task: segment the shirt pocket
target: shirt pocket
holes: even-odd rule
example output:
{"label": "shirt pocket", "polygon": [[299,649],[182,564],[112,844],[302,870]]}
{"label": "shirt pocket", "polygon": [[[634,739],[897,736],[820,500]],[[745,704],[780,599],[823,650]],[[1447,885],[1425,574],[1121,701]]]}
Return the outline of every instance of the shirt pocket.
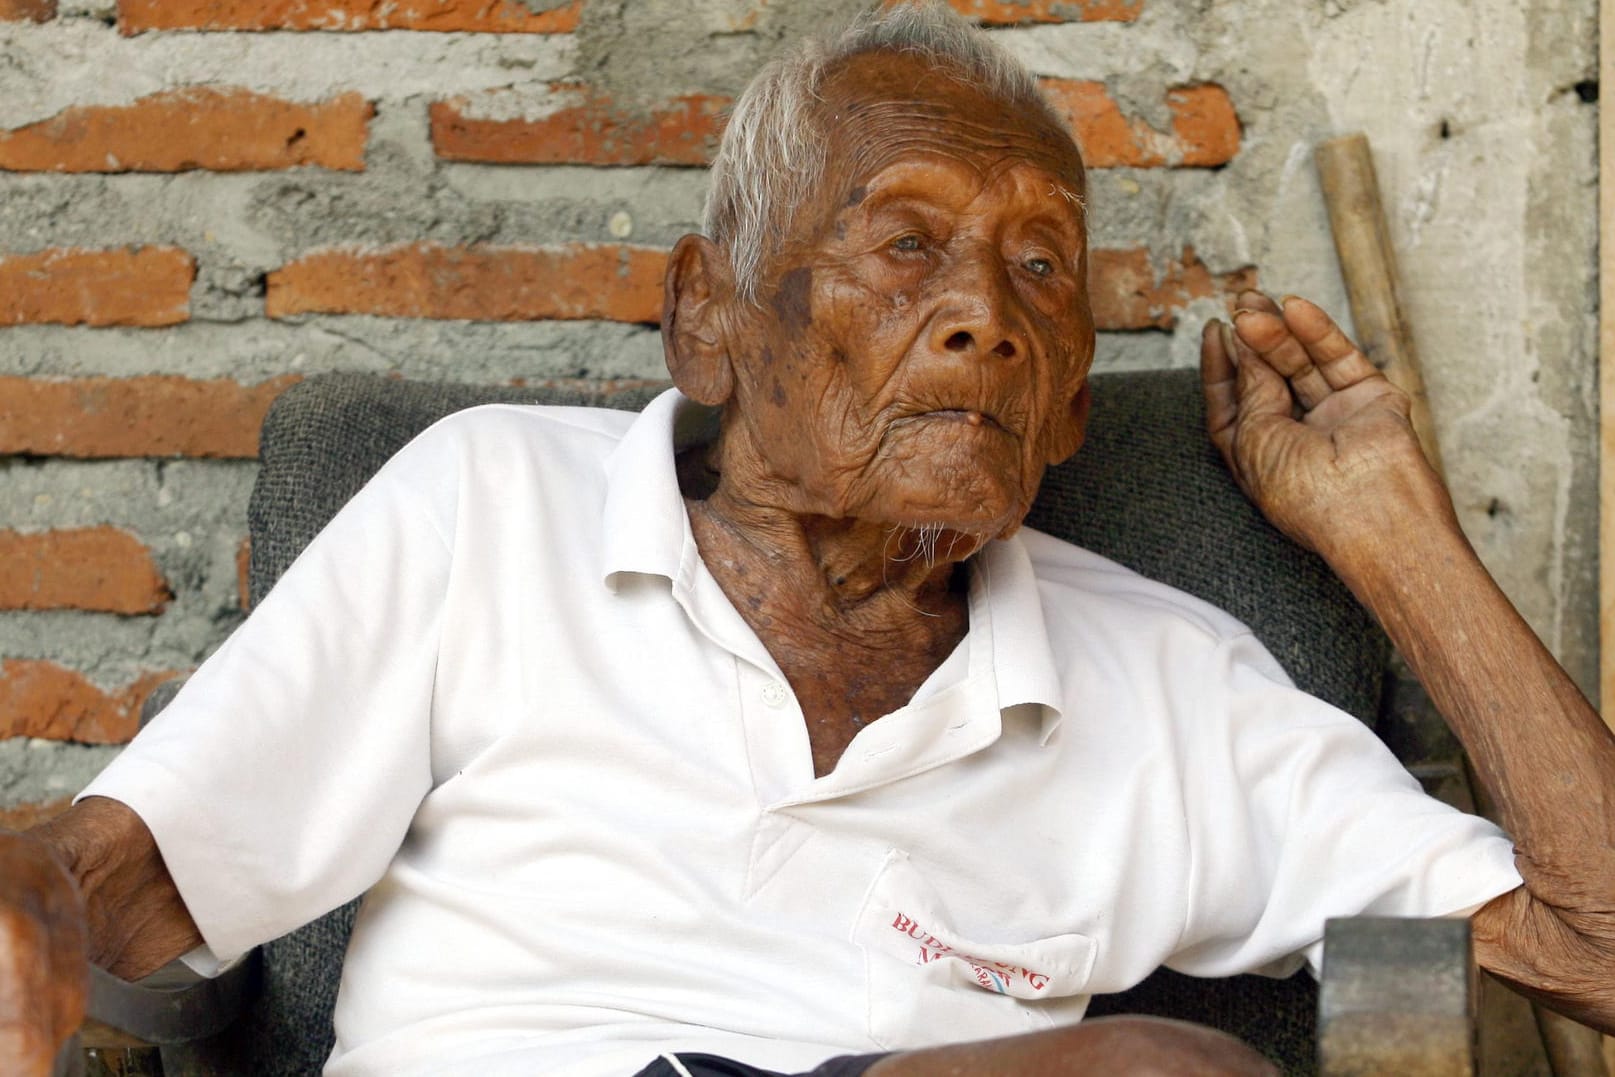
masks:
{"label": "shirt pocket", "polygon": [[[883,1048],[894,1050],[1032,1032],[1080,1020],[1090,998],[1085,992],[1098,949],[1093,938],[1078,934],[1062,934],[1019,942],[985,941],[957,932],[938,893],[900,850],[887,855],[854,922],[852,939],[863,951],[867,975],[869,1036]],[[1004,898],[1005,936],[1014,937],[1015,894],[1007,891]]]}

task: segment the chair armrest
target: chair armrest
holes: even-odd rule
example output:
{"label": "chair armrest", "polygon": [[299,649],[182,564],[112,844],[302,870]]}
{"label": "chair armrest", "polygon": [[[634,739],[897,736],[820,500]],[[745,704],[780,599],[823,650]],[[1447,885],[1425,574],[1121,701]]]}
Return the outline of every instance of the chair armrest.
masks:
{"label": "chair armrest", "polygon": [[1410,919],[1359,917],[1327,921],[1319,1001],[1319,1070],[1322,1077],[1363,1077],[1393,1073],[1407,1077],[1471,1077],[1476,1071],[1475,1022],[1476,979],[1468,919]]}
{"label": "chair armrest", "polygon": [[124,981],[99,968],[92,966],[88,1012],[95,1020],[156,1045],[188,1042],[213,1036],[231,1024],[258,991],[262,974],[261,952],[256,949],[214,978],[201,977],[176,960],[137,982]]}

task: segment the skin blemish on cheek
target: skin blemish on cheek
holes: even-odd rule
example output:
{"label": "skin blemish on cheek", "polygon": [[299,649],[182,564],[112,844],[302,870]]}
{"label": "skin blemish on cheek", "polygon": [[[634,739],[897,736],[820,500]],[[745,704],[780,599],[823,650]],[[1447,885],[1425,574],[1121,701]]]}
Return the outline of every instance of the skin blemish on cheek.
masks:
{"label": "skin blemish on cheek", "polygon": [[860,204],[867,197],[868,191],[866,186],[861,185],[856,187],[850,192],[846,205],[848,207],[854,207]]}
{"label": "skin blemish on cheek", "polygon": [[813,277],[812,267],[800,266],[785,272],[773,301],[774,309],[783,327],[791,331],[798,331],[810,325],[812,320],[811,305],[811,293]]}
{"label": "skin blemish on cheek", "polygon": [[773,381],[770,399],[772,404],[778,407],[784,407],[787,403],[787,394],[780,380],[776,377]]}

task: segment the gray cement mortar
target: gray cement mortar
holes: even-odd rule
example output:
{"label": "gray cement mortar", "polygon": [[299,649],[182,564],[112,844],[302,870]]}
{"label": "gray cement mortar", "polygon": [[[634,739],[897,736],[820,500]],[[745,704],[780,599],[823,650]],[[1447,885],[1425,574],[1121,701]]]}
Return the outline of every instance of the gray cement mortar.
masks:
{"label": "gray cement mortar", "polygon": [[62,744],[30,738],[12,738],[0,741],[0,807],[58,801],[76,794],[118,754],[116,747]]}
{"label": "gray cement mortar", "polygon": [[245,506],[257,465],[249,461],[74,461],[0,457],[0,504],[6,507],[6,526],[24,531],[109,524],[127,531],[151,549],[156,564],[176,596],[160,615],[127,616],[81,611],[0,611],[0,657],[50,660],[84,672],[104,690],[119,690],[147,670],[189,668],[204,658],[241,619],[236,582],[236,553],[245,534]]}
{"label": "gray cement mortar", "polygon": [[[1344,317],[1346,303],[1311,156],[1316,141],[1357,128],[1370,133],[1456,501],[1467,530],[1512,597],[1585,686],[1596,674],[1595,110],[1573,88],[1593,76],[1596,0],[1544,0],[1525,13],[1505,0],[1146,1],[1138,22],[1037,26],[997,32],[1040,75],[1101,80],[1129,112],[1166,127],[1165,88],[1208,79],[1227,87],[1244,125],[1241,153],[1221,169],[1113,169],[1090,176],[1094,247],[1150,247],[1159,266],[1191,246],[1214,273],[1256,264],[1266,288],[1312,296]],[[32,122],[77,103],[120,104],[173,85],[236,85],[310,101],[355,88],[377,103],[364,172],[0,177],[0,252],[76,245],[179,244],[199,260],[190,323],[166,331],[32,326],[0,330],[0,374],[79,377],[165,373],[255,381],[289,372],[357,370],[461,381],[663,375],[655,330],[595,322],[491,324],[322,316],[271,322],[262,317],[264,275],[288,261],[326,245],[624,242],[663,246],[698,226],[705,179],[696,169],[479,166],[438,162],[430,147],[426,108],[433,99],[498,92],[488,110],[541,115],[558,103],[550,84],[570,77],[600,88],[630,110],[682,92],[734,93],[783,42],[858,7],[854,0],[590,0],[575,39],[537,35],[367,34],[117,35],[105,0],[68,0],[53,26],[0,25],[0,127]],[[11,461],[0,464],[0,527],[35,529],[114,523],[147,541],[180,595],[161,617],[74,613],[0,613],[0,656],[57,660],[113,691],[145,669],[194,665],[237,623],[235,558],[253,466],[249,461]],[[0,742],[0,806],[76,787],[109,751]],[[1101,334],[1099,370],[1192,365],[1199,327],[1222,306],[1204,299],[1182,311],[1178,331]]]}

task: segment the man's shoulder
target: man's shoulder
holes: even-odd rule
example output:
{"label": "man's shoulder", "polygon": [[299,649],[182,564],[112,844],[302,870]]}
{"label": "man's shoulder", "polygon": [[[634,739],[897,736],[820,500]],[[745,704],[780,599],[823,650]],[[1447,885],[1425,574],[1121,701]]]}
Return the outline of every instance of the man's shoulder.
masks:
{"label": "man's shoulder", "polygon": [[1248,628],[1234,616],[1206,601],[1177,588],[1149,578],[1128,567],[1092,551],[1028,527],[1021,532],[1047,615],[1065,615],[1089,622],[1124,623],[1129,629],[1174,625],[1220,640],[1248,633]]}
{"label": "man's shoulder", "polygon": [[463,409],[438,420],[421,433],[413,442],[436,450],[466,448],[477,449],[519,442],[536,442],[550,444],[572,444],[609,451],[622,437],[638,417],[639,413],[604,407],[490,403]]}
{"label": "man's shoulder", "polygon": [[372,485],[401,492],[412,501],[436,506],[436,511],[448,518],[480,504],[496,510],[518,494],[550,500],[567,490],[579,492],[602,487],[603,463],[620,443],[638,414],[604,408],[517,404],[484,404],[457,411],[429,425],[392,456],[372,480]]}

